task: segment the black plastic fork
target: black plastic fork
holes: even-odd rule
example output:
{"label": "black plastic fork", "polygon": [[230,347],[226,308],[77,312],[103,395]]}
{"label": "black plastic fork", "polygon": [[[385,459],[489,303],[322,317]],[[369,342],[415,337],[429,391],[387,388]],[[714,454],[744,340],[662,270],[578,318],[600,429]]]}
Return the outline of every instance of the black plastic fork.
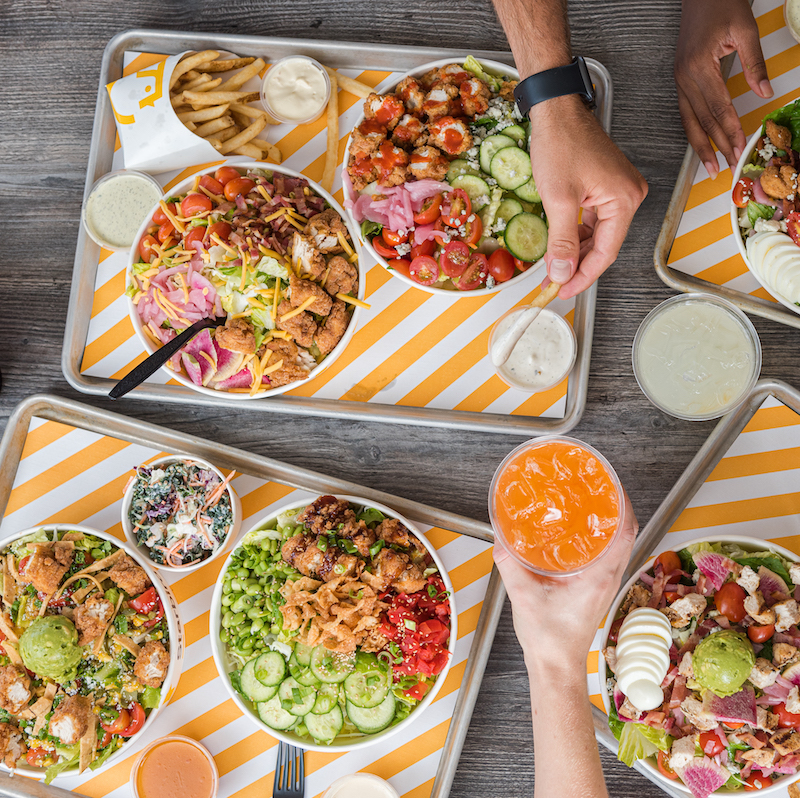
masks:
{"label": "black plastic fork", "polygon": [[304,798],[305,788],[304,765],[304,751],[280,741],[274,781],[273,798]]}

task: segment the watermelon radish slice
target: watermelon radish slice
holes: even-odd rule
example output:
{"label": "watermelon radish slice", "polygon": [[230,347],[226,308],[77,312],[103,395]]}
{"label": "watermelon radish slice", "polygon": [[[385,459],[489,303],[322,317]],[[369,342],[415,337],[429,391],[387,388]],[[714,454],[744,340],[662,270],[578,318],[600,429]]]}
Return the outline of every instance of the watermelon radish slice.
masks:
{"label": "watermelon radish slice", "polygon": [[183,347],[182,351],[192,356],[198,361],[203,360],[209,362],[200,353],[201,351],[206,353],[212,360],[215,365],[217,364],[217,354],[209,329],[205,329],[195,336]]}
{"label": "watermelon radish slice", "polygon": [[795,686],[800,686],[800,663],[795,663],[786,668],[786,669],[781,675]]}
{"label": "watermelon radish slice", "polygon": [[703,697],[703,709],[711,714],[718,720],[725,722],[743,722],[755,726],[757,722],[756,703],[755,693],[752,688],[747,687],[732,695],[725,697],[718,696],[710,691],[706,691]]}
{"label": "watermelon radish slice", "polygon": [[214,340],[214,344],[217,366],[217,371],[210,383],[212,387],[217,388],[219,383],[226,380],[236,374],[240,369],[244,358],[244,354],[221,348]]}
{"label": "watermelon radish slice", "polygon": [[729,574],[733,572],[736,568],[736,562],[721,554],[709,551],[699,551],[693,555],[693,559],[698,569],[704,574],[715,590],[719,590],[725,582]]}
{"label": "watermelon radish slice", "polygon": [[[202,384],[202,370],[198,361],[193,355],[189,354],[184,351],[181,355],[181,362],[190,380],[196,385],[201,386]],[[210,368],[210,363],[209,365],[206,360],[207,367]]]}
{"label": "watermelon radish slice", "polygon": [[696,757],[684,767],[677,770],[682,780],[696,798],[707,798],[720,787],[727,782],[730,774],[727,770],[718,765],[708,757]]}
{"label": "watermelon radish slice", "polygon": [[250,388],[252,381],[252,375],[249,368],[244,368],[232,376],[222,381],[216,383],[215,388],[222,390],[229,390],[232,388]]}
{"label": "watermelon radish slice", "polygon": [[759,588],[763,594],[767,607],[773,604],[779,599],[773,599],[773,593],[780,593],[786,596],[791,595],[787,586],[783,579],[771,570],[763,566],[760,566],[757,573],[760,580]]}

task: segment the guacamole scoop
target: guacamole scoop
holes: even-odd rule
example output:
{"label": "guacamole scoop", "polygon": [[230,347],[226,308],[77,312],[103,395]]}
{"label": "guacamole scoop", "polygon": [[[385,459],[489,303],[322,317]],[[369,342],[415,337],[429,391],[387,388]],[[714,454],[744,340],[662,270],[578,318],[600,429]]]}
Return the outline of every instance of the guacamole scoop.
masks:
{"label": "guacamole scoop", "polygon": [[709,635],[698,644],[693,654],[692,665],[696,681],[704,688],[722,697],[737,693],[747,679],[755,663],[755,656],[751,643],[745,636],[730,629]]}
{"label": "guacamole scoop", "polygon": [[20,654],[26,667],[40,677],[47,677],[60,684],[67,683],[75,678],[78,664],[81,660],[81,651],[78,645],[78,635],[74,625],[68,618],[60,615],[52,615],[36,619],[24,632],[20,638]]}

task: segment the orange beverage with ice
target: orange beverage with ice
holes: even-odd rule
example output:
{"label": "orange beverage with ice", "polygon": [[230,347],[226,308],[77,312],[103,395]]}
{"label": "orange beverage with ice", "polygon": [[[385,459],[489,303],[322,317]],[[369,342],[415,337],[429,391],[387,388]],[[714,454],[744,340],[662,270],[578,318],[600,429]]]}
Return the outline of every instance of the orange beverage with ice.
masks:
{"label": "orange beverage with ice", "polygon": [[546,437],[527,442],[510,453],[497,470],[490,490],[489,505],[490,517],[495,533],[516,560],[531,570],[547,576],[563,576],[581,571],[605,554],[622,525],[624,506],[622,487],[612,467],[600,453],[582,442],[567,437]]}

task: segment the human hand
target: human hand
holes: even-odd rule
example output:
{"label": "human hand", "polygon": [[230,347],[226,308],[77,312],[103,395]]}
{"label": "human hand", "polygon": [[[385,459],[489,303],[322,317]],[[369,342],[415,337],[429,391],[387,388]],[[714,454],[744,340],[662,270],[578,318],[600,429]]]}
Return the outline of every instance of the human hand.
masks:
{"label": "human hand", "polygon": [[638,529],[638,523],[629,499],[625,492],[624,524],[609,553],[583,572],[574,576],[550,578],[537,575],[517,563],[496,538],[493,556],[511,601],[515,630],[529,668],[534,664],[564,668],[583,668],[593,639],[619,587]]}
{"label": "human hand", "polygon": [[689,142],[703,162],[711,179],[717,176],[719,168],[712,140],[731,167],[735,167],[746,144],[745,136],[721,73],[720,60],[731,52],[738,52],[747,83],[756,94],[765,99],[773,96],[760,43],[758,29],[748,0],[684,0],[674,70],[680,114]]}
{"label": "human hand", "polygon": [[[565,299],[576,295],[590,286],[616,259],[635,211],[647,195],[647,185],[643,177],[606,135],[594,116],[576,95],[551,99],[533,106],[530,113],[532,125],[531,160],[534,179],[546,212],[549,226],[546,259],[549,279],[563,285],[558,297]],[[579,233],[580,208],[584,208],[582,221],[588,232]]]}

